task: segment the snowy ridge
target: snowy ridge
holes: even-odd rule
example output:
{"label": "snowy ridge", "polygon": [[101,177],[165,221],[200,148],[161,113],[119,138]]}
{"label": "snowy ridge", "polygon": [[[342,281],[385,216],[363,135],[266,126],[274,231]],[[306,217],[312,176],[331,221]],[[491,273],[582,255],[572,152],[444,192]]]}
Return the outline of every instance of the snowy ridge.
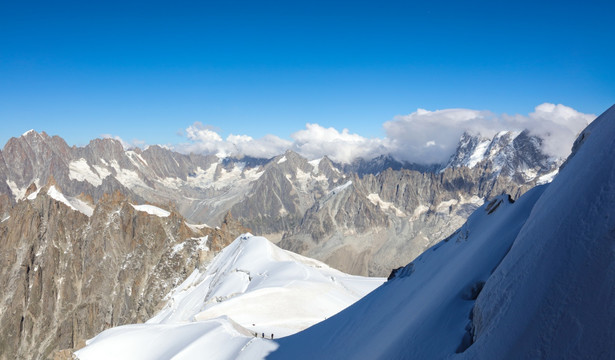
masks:
{"label": "snowy ridge", "polygon": [[[195,270],[185,281],[167,295],[165,307],[144,325],[129,325],[107,330],[88,342],[88,346],[76,353],[80,359],[124,358],[129,359],[167,358],[169,353],[181,358],[194,358],[195,354],[210,359],[261,358],[271,350],[272,342],[260,339],[256,341],[254,334],[281,337],[298,332],[337,313],[383,283],[383,278],[366,278],[344,274],[318,261],[283,250],[263,238],[244,234],[218,254],[204,271]],[[144,351],[137,345],[146,343],[161,333],[168,334],[163,341]]]}
{"label": "snowy ridge", "polygon": [[71,197],[67,197],[57,190],[55,186],[51,185],[48,190],[47,193],[49,196],[57,201],[61,202],[71,208],[72,210],[80,212],[88,217],[92,216],[94,209],[92,206],[81,200],[76,198]]}

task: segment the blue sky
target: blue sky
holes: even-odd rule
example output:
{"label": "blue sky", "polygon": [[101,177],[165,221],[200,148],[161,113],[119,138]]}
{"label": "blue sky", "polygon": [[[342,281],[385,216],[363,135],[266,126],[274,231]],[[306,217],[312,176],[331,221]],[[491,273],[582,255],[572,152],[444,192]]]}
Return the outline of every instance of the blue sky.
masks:
{"label": "blue sky", "polygon": [[612,104],[615,97],[615,31],[612,25],[612,2],[501,2],[487,1],[375,2],[365,1],[339,2],[227,1],[222,5],[211,2],[71,2],[4,2],[0,6],[0,144],[31,128],[62,136],[70,144],[82,145],[105,133],[131,141],[136,138],[150,144],[174,144],[186,141],[185,130],[196,122],[212,127],[225,139],[229,134],[245,134],[258,138],[270,133],[283,139],[313,123],[355,133],[367,138],[385,138],[383,123],[421,108],[430,110],[464,108],[511,114],[530,114],[539,103],[564,104],[583,113],[599,114]]}

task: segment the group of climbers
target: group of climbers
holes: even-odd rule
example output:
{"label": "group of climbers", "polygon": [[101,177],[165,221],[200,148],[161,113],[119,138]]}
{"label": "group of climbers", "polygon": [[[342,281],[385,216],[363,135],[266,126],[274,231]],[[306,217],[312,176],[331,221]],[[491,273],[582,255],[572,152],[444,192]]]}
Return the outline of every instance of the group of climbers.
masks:
{"label": "group of climbers", "polygon": [[[271,339],[275,338],[274,337],[274,334],[272,332],[270,340]],[[262,336],[262,338],[265,338],[265,334],[263,331]],[[258,337],[258,333],[256,331],[255,333],[255,337]]]}

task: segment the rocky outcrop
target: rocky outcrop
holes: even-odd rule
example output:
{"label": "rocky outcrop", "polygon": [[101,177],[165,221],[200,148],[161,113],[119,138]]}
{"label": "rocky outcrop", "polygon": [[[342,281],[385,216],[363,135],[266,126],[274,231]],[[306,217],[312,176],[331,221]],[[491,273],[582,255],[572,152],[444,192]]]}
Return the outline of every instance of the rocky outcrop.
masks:
{"label": "rocky outcrop", "polygon": [[97,203],[91,218],[48,196],[46,186],[31,200],[20,201],[10,209],[10,218],[0,223],[0,277],[4,284],[0,304],[2,311],[0,315],[0,359],[26,358],[31,359],[51,357],[57,350],[74,348],[82,345],[84,340],[109,327],[143,321],[153,315],[163,297],[195,269],[206,265],[215,252],[226,246],[236,235],[245,231],[228,216],[221,230],[187,224],[182,216],[172,210],[168,217],[161,217],[137,210],[122,194],[103,195]]}

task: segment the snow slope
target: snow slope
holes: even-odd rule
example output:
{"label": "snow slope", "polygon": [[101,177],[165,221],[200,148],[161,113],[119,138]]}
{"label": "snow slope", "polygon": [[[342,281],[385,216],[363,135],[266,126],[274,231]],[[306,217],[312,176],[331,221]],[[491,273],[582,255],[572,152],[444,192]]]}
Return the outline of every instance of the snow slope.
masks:
{"label": "snow slope", "polygon": [[470,312],[474,304],[475,294],[507,252],[544,187],[539,187],[530,191],[513,204],[503,195],[484,205],[471,215],[466,224],[450,237],[428,250],[411,263],[397,272],[395,278],[339,314],[298,334],[279,341],[280,348],[267,358],[276,359],[398,359],[402,358],[435,359],[454,354],[461,344],[466,333]]}
{"label": "snow slope", "polygon": [[488,281],[477,302],[475,343],[463,356],[469,359],[485,359],[502,358],[515,359],[548,358],[554,359],[575,358],[610,359],[615,357],[615,233],[615,105],[594,121],[582,135],[585,142],[563,168],[538,201],[510,252]]}
{"label": "snow slope", "polygon": [[254,338],[255,333],[269,337],[273,334],[277,338],[298,332],[333,315],[359,299],[385,281],[381,278],[366,278],[344,274],[320,262],[280,249],[265,238],[244,234],[216,256],[205,271],[196,270],[179,286],[166,297],[166,303],[160,312],[145,324],[124,326],[107,330],[88,342],[88,346],[76,353],[80,359],[112,359],[193,358],[197,355],[209,359],[262,358],[275,345],[272,341]]}
{"label": "snow slope", "polygon": [[592,123],[580,137],[585,142],[569,159],[553,182],[533,189],[513,204],[500,197],[501,203],[489,203],[477,210],[456,234],[433,247],[397,273],[395,278],[339,314],[298,334],[277,341],[279,348],[266,358],[271,359],[436,359],[451,358],[474,359],[554,359],[575,358],[612,359],[615,355],[615,244],[615,105]]}

